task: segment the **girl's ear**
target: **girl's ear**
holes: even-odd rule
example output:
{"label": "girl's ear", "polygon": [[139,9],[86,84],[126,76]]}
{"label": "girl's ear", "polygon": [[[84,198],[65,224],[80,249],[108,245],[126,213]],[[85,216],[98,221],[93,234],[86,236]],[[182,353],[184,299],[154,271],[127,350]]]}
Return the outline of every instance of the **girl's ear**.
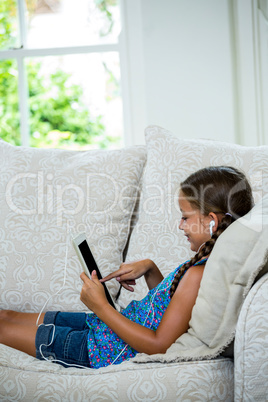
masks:
{"label": "girl's ear", "polygon": [[209,219],[210,217],[210,222],[213,221],[215,222],[215,224],[212,229],[214,233],[215,231],[216,233],[219,224],[219,220],[216,214],[212,212],[211,211],[208,215]]}

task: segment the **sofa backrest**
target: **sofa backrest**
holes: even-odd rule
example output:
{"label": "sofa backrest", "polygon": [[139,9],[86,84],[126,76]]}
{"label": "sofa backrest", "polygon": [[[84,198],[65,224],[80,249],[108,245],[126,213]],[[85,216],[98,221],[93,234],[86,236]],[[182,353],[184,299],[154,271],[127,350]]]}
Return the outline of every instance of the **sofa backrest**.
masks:
{"label": "sofa backrest", "polygon": [[[146,258],[153,259],[165,275],[191,256],[186,239],[178,228],[180,217],[178,205],[178,191],[180,182],[195,170],[210,165],[231,165],[242,169],[247,175],[252,185],[256,202],[268,192],[268,146],[248,147],[207,140],[184,140],[157,126],[146,128],[146,146],[136,146],[113,151],[96,150],[83,152],[15,147],[0,140],[0,240],[0,308],[9,308],[25,311],[39,311],[50,296],[59,293],[48,301],[47,309],[84,310],[79,298],[81,286],[79,277],[81,267],[70,242],[70,233],[85,231],[94,255],[104,276],[118,267],[124,258],[128,261]],[[140,299],[146,292],[146,287],[142,278],[136,287],[135,298]],[[125,306],[134,295],[122,290],[121,304]],[[108,285],[112,294],[117,292],[118,284],[114,279]],[[67,243],[67,253],[66,280],[63,284]]]}
{"label": "sofa backrest", "polygon": [[[246,174],[252,186],[255,203],[268,193],[268,146],[250,147],[210,140],[185,140],[158,126],[151,126],[146,129],[145,135],[147,150],[147,161],[141,187],[142,188],[137,221],[130,237],[126,260],[131,261],[147,258],[153,259],[165,275],[192,256],[188,243],[183,233],[178,229],[181,216],[178,204],[178,192],[180,183],[189,175],[198,169],[212,165],[230,165],[240,169]],[[147,291],[143,281],[139,281],[135,295],[138,299],[143,297]],[[125,306],[132,296],[125,289],[122,293],[122,302]]]}
{"label": "sofa backrest", "polygon": [[[144,146],[129,147],[119,150],[68,151],[56,149],[39,149],[13,146],[0,140],[0,297],[0,309],[11,309],[23,311],[39,311],[49,299],[46,309],[84,310],[85,306],[80,301],[81,281],[79,277],[82,269],[71,243],[71,235],[85,231],[94,256],[104,276],[119,267],[128,237],[133,210],[135,205],[141,177],[146,159],[146,151]],[[116,293],[118,288],[116,281],[111,281],[108,285],[112,293]]]}

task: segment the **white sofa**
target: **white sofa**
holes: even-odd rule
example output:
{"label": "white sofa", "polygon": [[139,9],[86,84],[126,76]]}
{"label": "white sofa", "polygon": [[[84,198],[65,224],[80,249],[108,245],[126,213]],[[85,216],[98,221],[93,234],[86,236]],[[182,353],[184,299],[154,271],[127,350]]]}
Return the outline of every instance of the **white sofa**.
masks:
{"label": "white sofa", "polygon": [[[42,361],[0,344],[0,401],[82,401],[87,400],[128,401],[268,401],[268,273],[268,245],[267,241],[268,219],[268,147],[246,147],[205,140],[183,140],[159,127],[152,126],[146,129],[146,146],[136,146],[117,150],[76,152],[14,147],[0,140],[0,309],[14,309],[19,311],[38,312],[43,308],[47,310],[84,311],[86,307],[79,301],[81,268],[70,242],[70,233],[85,231],[92,249],[103,275],[117,268],[122,260],[153,259],[165,275],[190,256],[185,239],[178,229],[179,215],[177,203],[177,190],[180,182],[193,171],[208,165],[233,165],[244,170],[252,184],[257,205],[252,214],[228,228],[218,241],[206,267],[197,301],[193,311],[190,328],[164,355],[149,356],[140,354],[133,360],[97,370],[91,369],[66,368],[50,362]],[[124,307],[133,297],[141,299],[147,290],[142,278],[137,284],[135,294],[122,291],[119,303]],[[112,294],[116,294],[118,287],[117,281],[110,281],[109,287]]]}

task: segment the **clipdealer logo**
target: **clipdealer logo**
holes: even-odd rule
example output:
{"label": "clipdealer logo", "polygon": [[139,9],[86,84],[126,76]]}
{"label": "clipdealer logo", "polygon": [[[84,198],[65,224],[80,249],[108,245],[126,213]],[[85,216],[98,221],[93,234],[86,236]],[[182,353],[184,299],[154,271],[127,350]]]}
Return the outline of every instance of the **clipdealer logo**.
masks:
{"label": "clipdealer logo", "polygon": [[[5,197],[9,209],[17,214],[27,216],[47,214],[48,215],[56,215],[57,219],[57,225],[61,225],[64,218],[79,214],[82,211],[90,215],[98,216],[103,215],[108,215],[114,210],[119,208],[121,212],[126,213],[132,212],[133,198],[136,199],[139,188],[131,183],[123,186],[119,184],[113,176],[103,173],[87,173],[85,176],[85,182],[80,186],[70,181],[71,179],[64,176],[60,177],[56,177],[51,173],[46,173],[40,171],[36,173],[27,172],[15,174],[7,183]],[[29,198],[33,195],[32,199]]]}
{"label": "clipdealer logo", "polygon": [[[10,210],[17,214],[26,216],[47,214],[56,216],[57,226],[62,225],[63,220],[74,219],[74,216],[82,212],[96,217],[105,216],[110,225],[112,219],[113,211],[129,215],[133,215],[133,207],[140,192],[140,187],[134,184],[129,180],[128,184],[116,180],[112,175],[97,172],[84,174],[84,183],[80,186],[70,181],[76,179],[65,176],[58,176],[42,171],[35,172],[28,172],[17,173],[7,182],[5,195],[7,204]],[[179,224],[181,214],[178,203],[179,189],[178,177],[173,177],[173,172],[169,171],[166,177],[165,186],[161,183],[143,183],[142,193],[140,201],[139,214],[147,215],[140,230],[145,230],[145,226],[156,232],[161,231],[161,226],[166,226],[162,230],[173,231]],[[262,198],[263,178],[262,172],[258,172],[250,177],[255,200],[260,202]],[[260,222],[252,226],[250,214],[240,221],[245,226],[250,226],[256,231],[260,230]],[[241,189],[234,186],[232,194]],[[203,192],[205,198],[206,187]]]}

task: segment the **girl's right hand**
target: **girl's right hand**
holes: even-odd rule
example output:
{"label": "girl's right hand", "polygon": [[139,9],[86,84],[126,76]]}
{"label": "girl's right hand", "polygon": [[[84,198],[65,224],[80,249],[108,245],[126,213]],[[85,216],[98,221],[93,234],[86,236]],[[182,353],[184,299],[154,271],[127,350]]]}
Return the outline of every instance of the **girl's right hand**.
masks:
{"label": "girl's right hand", "polygon": [[153,270],[158,269],[152,260],[147,259],[141,260],[133,262],[126,263],[122,263],[119,269],[108,275],[104,278],[99,281],[105,282],[110,280],[114,278],[126,289],[132,292],[135,290],[132,286],[136,284],[135,280],[145,275],[145,280],[149,272]]}

